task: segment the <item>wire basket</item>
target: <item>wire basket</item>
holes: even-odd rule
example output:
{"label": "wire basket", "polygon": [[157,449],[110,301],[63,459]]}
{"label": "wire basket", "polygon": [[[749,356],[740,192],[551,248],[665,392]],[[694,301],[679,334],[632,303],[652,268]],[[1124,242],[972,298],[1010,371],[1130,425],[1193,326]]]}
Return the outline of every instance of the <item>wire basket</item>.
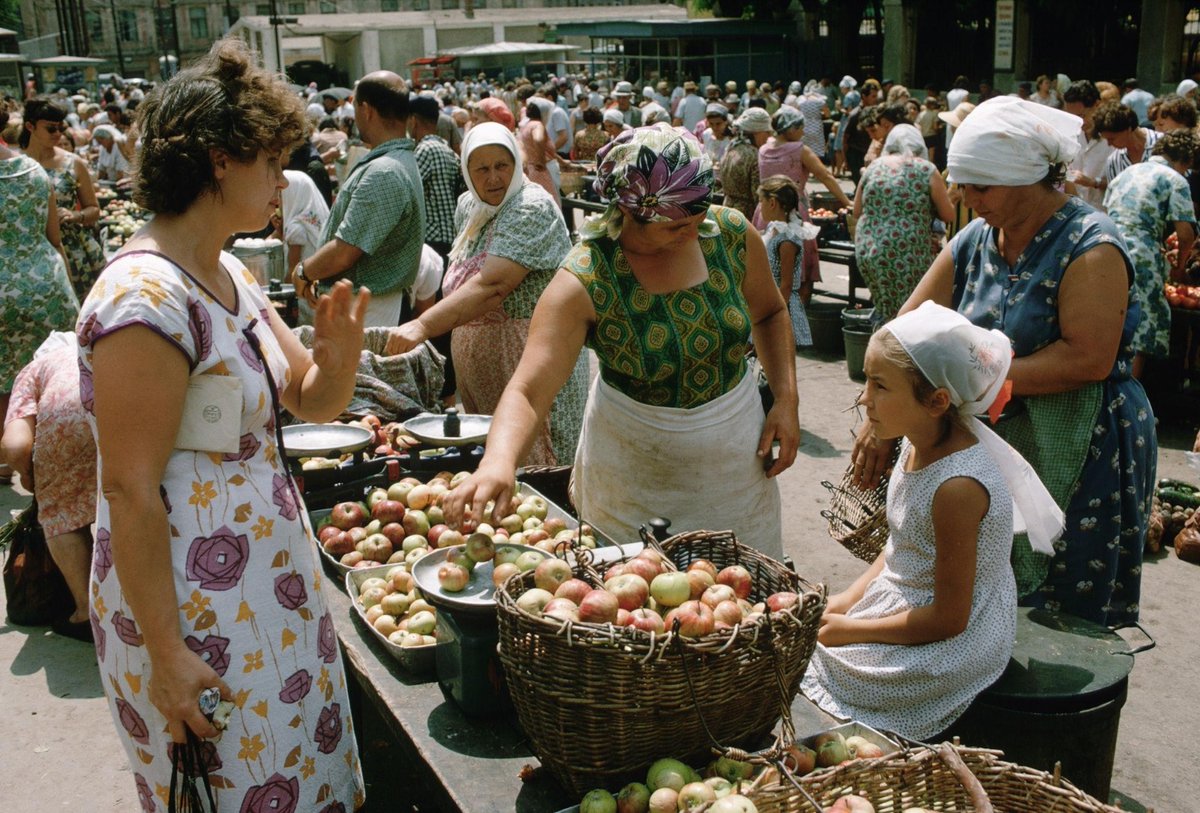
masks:
{"label": "wire basket", "polygon": [[824,481],[820,484],[831,492],[830,507],[820,513],[827,521],[829,535],[857,557],[868,562],[874,562],[888,540],[889,530],[886,514],[886,501],[890,471],[897,461],[898,445],[893,451],[878,485],[870,490],[861,489],[853,484],[853,464],[847,468],[839,484]]}
{"label": "wire basket", "polygon": [[874,759],[857,760],[796,779],[776,771],[768,775],[774,778],[746,792],[760,813],[818,813],[846,794],[860,795],[873,804],[876,813],[897,813],[913,807],[962,813],[1119,813],[1119,809],[1103,803],[1062,779],[1057,769],[1053,774],[1003,761],[1002,752],[945,743],[903,750]]}
{"label": "wire basket", "polygon": [[[545,619],[520,610],[515,600],[533,585],[533,573],[515,574],[496,591],[500,657],[511,696],[523,729],[543,765],[575,796],[597,787],[617,787],[633,779],[643,780],[648,766],[659,758],[704,759],[716,746],[756,747],[782,716],[785,720],[815,646],[820,618],[825,606],[825,587],[806,582],[782,564],[738,542],[731,532],[694,531],[673,536],[658,548],[677,570],[702,557],[720,569],[738,563],[752,574],[752,602],[781,591],[797,592],[801,599],[790,609],[764,615],[760,622],[687,640],[669,631],[657,635],[632,628]],[[580,550],[575,576],[600,586],[602,577]]]}

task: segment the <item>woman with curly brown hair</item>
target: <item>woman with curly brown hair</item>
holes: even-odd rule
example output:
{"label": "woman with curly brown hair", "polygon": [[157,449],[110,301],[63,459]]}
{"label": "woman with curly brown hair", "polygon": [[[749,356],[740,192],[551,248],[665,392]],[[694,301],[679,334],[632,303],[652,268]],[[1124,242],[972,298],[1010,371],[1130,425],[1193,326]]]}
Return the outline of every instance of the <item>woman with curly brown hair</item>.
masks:
{"label": "woman with curly brown hair", "polygon": [[[172,780],[173,745],[196,737],[219,810],[355,810],[365,800],[344,676],[305,508],[286,465],[280,427],[282,408],[306,421],[325,422],[341,413],[352,394],[368,294],[341,280],[316,305],[314,350],[307,351],[287,329],[245,267],[221,248],[233,233],[260,231],[279,206],[287,155],[308,134],[301,103],[279,78],[257,67],[241,42],[230,38],[147,97],[138,114],[143,143],[135,176],[135,200],[156,215],[106,268],[85,303],[79,320],[80,396],[97,438],[101,495],[97,509],[90,618],[105,690],[131,765],[143,810],[156,810]],[[198,696],[210,688],[237,704],[222,738],[198,706]]]}

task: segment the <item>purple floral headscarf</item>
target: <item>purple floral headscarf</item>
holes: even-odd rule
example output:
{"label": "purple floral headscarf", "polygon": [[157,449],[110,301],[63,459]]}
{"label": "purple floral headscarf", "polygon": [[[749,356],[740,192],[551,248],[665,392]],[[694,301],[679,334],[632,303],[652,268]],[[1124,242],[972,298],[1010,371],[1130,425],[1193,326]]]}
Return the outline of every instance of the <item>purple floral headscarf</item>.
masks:
{"label": "purple floral headscarf", "polygon": [[658,222],[678,220],[706,212],[711,202],[714,177],[711,160],[704,152],[700,143],[691,133],[664,123],[625,131],[597,153],[598,172],[593,188],[610,209],[619,206],[641,220]]}

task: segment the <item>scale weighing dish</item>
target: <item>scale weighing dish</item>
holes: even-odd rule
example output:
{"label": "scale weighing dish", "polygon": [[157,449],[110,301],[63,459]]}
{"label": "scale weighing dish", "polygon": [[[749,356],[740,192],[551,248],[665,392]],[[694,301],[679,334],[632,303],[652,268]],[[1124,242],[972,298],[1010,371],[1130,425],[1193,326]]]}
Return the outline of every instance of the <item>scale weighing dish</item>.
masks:
{"label": "scale weighing dish", "polygon": [[298,424],[284,427],[282,433],[286,453],[289,458],[322,457],[338,454],[357,452],[367,447],[373,439],[373,433],[362,427],[344,424]]}
{"label": "scale weighing dish", "polygon": [[[441,589],[437,576],[439,567],[446,561],[448,553],[452,548],[438,548],[423,556],[414,563],[411,570],[413,578],[421,592],[428,602],[439,609],[444,608],[458,612],[495,615],[495,587],[492,580],[494,561],[480,562],[472,569],[468,583],[462,591],[447,593]],[[530,551],[537,553],[546,558],[552,558],[550,554],[528,545],[499,542],[494,545],[498,549],[505,546],[517,549],[523,553]]]}
{"label": "scale weighing dish", "polygon": [[462,414],[458,415],[460,431],[458,435],[448,436],[445,430],[447,416],[435,414],[418,415],[404,422],[405,431],[418,440],[436,447],[453,446],[465,446],[479,444],[485,441],[492,422],[492,415]]}

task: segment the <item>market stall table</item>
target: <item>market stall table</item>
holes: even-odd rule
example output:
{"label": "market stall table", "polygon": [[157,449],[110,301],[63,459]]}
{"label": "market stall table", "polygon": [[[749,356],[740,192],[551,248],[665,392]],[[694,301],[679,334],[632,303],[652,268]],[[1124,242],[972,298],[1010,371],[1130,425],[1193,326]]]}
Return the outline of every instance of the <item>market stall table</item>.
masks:
{"label": "market stall table", "polygon": [[[350,677],[349,691],[371,809],[393,810],[460,811],[475,813],[554,813],[579,803],[546,772],[526,782],[520,780],[522,769],[539,765],[511,709],[489,718],[467,717],[443,692],[435,678],[410,675],[394,661],[355,616],[350,598],[341,590],[336,579],[327,576],[323,584]],[[791,707],[798,736],[806,736],[839,724],[799,695]]]}

